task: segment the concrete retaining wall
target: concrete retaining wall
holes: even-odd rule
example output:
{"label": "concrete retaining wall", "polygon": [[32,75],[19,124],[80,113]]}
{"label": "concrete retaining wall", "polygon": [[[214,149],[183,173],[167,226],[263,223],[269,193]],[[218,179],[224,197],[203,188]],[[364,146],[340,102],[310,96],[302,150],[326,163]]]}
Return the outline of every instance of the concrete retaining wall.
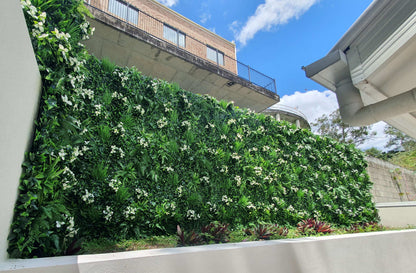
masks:
{"label": "concrete retaining wall", "polygon": [[399,227],[414,226],[416,227],[416,202],[397,202],[381,203],[377,203],[376,206],[378,210],[382,225],[387,226]]}
{"label": "concrete retaining wall", "polygon": [[367,170],[371,180],[374,184],[372,191],[375,203],[395,202],[412,201],[416,201],[416,173],[385,161],[371,157],[367,157],[368,166]]}
{"label": "concrete retaining wall", "polygon": [[272,273],[298,273],[302,272],[315,273],[346,273],[354,272],[367,273],[416,272],[416,264],[414,260],[416,253],[416,230],[381,232],[283,240],[232,244],[213,245],[194,247],[148,250],[105,254],[34,259],[28,260],[10,260],[6,263],[0,264],[0,272],[63,273],[73,273],[77,272],[100,273],[131,273],[135,272],[158,273],[164,272],[171,273],[212,273],[216,272],[239,273]]}
{"label": "concrete retaining wall", "polygon": [[20,6],[20,1],[14,0],[0,0],[0,7],[1,14],[0,19],[0,102],[0,194],[0,261],[7,258],[7,238],[17,195],[22,163],[26,149],[31,141],[33,124],[38,105],[41,83],[41,79],[26,26],[22,10]]}

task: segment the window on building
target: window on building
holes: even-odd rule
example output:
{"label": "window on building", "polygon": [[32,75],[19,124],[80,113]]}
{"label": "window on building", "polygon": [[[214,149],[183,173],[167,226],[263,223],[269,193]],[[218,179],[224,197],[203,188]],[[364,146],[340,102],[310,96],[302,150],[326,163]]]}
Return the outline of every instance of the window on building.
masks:
{"label": "window on building", "polygon": [[209,46],[207,46],[207,58],[212,61],[213,61],[219,65],[224,65],[224,54],[216,49]]}
{"label": "window on building", "polygon": [[164,25],[164,30],[163,34],[164,38],[177,45],[181,47],[185,47],[185,42],[186,38],[185,34],[176,29],[165,24]]}
{"label": "window on building", "polygon": [[108,11],[113,14],[120,18],[121,18],[132,24],[137,25],[138,23],[139,10],[122,1],[116,0],[109,0],[108,5]]}

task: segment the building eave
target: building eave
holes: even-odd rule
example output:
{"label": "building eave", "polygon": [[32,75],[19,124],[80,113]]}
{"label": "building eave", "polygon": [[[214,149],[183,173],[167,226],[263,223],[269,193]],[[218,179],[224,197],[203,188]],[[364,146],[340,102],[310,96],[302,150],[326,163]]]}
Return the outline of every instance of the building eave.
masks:
{"label": "building eave", "polygon": [[[416,138],[416,103],[412,93],[416,85],[416,25],[416,1],[412,0],[395,1],[387,0],[375,0],[328,53],[325,57],[305,67],[306,76],[329,89],[336,92],[342,116],[352,125],[367,125],[380,120],[384,120],[409,135]],[[408,98],[412,102],[404,101],[404,97]],[[371,118],[365,115],[372,115]],[[402,107],[405,103],[407,107]]]}

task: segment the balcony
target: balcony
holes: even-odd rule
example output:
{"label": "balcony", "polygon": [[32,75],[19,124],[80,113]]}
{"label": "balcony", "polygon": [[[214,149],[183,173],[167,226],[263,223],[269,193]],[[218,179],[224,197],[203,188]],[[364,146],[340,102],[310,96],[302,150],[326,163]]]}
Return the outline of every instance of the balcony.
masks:
{"label": "balcony", "polygon": [[120,66],[135,66],[146,75],[163,79],[170,82],[175,82],[184,89],[196,93],[209,95],[221,100],[234,101],[235,105],[260,112],[279,101],[279,97],[276,93],[276,87],[275,80],[236,60],[235,55],[235,45],[153,0],[133,0],[129,3],[118,0],[86,0],[86,5],[95,18],[88,20],[96,30],[92,38],[84,43],[89,51],[98,58],[106,57]]}

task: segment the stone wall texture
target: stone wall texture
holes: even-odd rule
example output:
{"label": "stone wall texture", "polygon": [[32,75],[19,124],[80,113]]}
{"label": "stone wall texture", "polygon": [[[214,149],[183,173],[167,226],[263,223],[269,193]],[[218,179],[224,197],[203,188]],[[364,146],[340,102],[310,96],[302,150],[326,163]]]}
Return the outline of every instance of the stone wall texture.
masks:
{"label": "stone wall texture", "polygon": [[416,172],[412,171],[379,159],[371,157],[367,157],[368,166],[367,171],[372,182],[374,183],[372,191],[375,203],[395,202],[416,201]]}

